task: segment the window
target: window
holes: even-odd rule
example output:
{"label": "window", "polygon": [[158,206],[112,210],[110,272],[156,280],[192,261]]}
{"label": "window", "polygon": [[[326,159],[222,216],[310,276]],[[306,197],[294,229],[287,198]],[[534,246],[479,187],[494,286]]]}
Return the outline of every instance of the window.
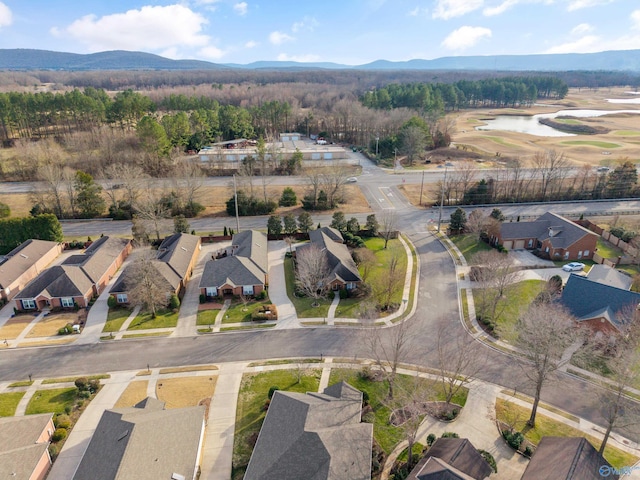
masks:
{"label": "window", "polygon": [[350,282],[346,284],[346,288],[347,290],[351,290],[356,288],[356,284],[352,282]]}
{"label": "window", "polygon": [[34,309],[36,308],[36,304],[34,299],[24,299],[20,302],[22,302],[22,305],[23,309],[27,310],[30,309]]}
{"label": "window", "polygon": [[128,297],[126,293],[120,293],[116,295],[117,304],[118,303],[128,303]]}
{"label": "window", "polygon": [[583,253],[584,252],[580,251],[578,253],[578,259],[581,259],[583,255]]}
{"label": "window", "polygon": [[588,257],[590,252],[588,251],[590,250],[585,250],[583,253],[583,257],[586,257],[584,258]]}
{"label": "window", "polygon": [[74,306],[73,298],[71,297],[65,297],[61,298],[61,306],[64,308],[70,308]]}
{"label": "window", "polygon": [[254,286],[252,285],[248,285],[243,286],[243,294],[246,295],[253,295],[254,293]]}
{"label": "window", "polygon": [[528,248],[532,248],[533,244],[533,240],[531,239],[529,239],[528,244]]}
{"label": "window", "polygon": [[566,251],[564,255],[565,260],[566,259],[569,259],[570,253],[569,251]]}
{"label": "window", "polygon": [[212,297],[217,296],[217,287],[207,287],[206,290],[206,296],[208,297]]}

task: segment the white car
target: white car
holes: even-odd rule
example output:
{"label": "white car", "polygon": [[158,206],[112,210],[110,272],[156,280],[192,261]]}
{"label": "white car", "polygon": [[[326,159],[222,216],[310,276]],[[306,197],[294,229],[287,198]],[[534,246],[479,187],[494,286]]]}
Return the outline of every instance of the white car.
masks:
{"label": "white car", "polygon": [[350,177],[346,179],[346,183],[355,183],[357,182],[357,178],[355,177]]}
{"label": "white car", "polygon": [[562,268],[563,271],[571,272],[576,271],[581,271],[583,270],[585,266],[583,263],[577,262],[573,262],[565,265]]}

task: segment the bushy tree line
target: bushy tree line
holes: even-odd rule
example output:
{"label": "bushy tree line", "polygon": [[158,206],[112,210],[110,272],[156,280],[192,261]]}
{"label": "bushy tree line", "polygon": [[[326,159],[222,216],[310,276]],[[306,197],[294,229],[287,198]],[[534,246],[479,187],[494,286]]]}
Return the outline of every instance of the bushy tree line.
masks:
{"label": "bushy tree line", "polygon": [[4,219],[0,220],[0,254],[6,254],[20,244],[29,239],[49,240],[50,241],[61,242],[63,238],[62,226],[56,217],[50,214],[44,214],[31,217]]}

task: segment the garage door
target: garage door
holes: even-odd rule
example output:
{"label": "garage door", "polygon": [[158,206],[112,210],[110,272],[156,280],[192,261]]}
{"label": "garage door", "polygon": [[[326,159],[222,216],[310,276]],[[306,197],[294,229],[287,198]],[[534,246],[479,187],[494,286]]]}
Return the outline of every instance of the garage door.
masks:
{"label": "garage door", "polygon": [[513,245],[513,242],[511,241],[504,241],[503,246],[506,249],[511,249]]}
{"label": "garage door", "polygon": [[524,249],[525,241],[523,240],[516,240],[514,249]]}

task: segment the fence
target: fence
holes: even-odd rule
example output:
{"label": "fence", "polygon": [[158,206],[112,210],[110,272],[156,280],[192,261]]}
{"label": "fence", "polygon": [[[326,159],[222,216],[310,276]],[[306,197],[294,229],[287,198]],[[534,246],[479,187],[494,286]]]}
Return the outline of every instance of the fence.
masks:
{"label": "fence", "polygon": [[594,262],[611,266],[615,266],[618,264],[628,264],[633,262],[640,252],[639,249],[617,237],[610,232],[600,227],[589,220],[584,219],[575,221],[578,224],[601,236],[603,240],[604,240],[623,251],[624,255],[619,257],[614,261],[602,258],[601,256],[595,253],[593,258]]}

